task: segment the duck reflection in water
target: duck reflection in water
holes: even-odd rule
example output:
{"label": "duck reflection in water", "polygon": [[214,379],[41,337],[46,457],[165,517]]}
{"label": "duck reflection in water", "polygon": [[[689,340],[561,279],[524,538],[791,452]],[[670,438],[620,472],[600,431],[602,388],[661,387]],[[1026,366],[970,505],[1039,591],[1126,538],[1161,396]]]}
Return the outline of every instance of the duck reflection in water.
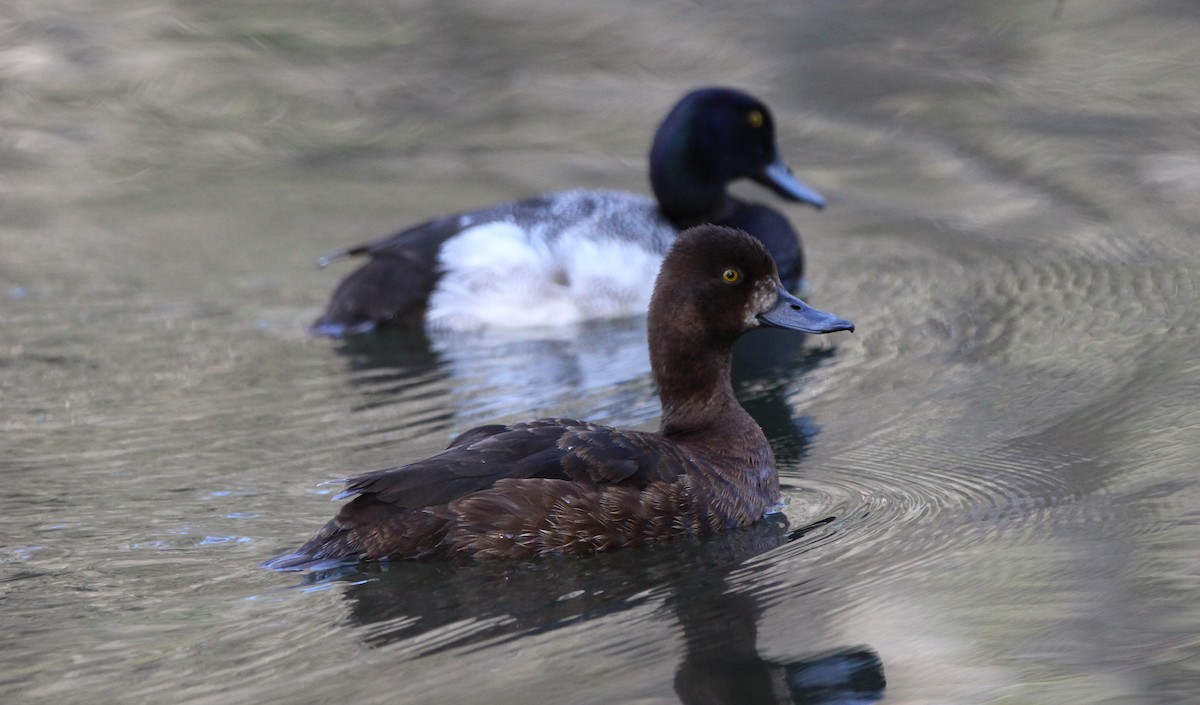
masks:
{"label": "duck reflection in water", "polygon": [[[348,383],[359,390],[361,401],[350,408],[351,413],[380,415],[363,437],[380,438],[399,431],[412,432],[412,419],[397,420],[386,412],[419,394],[444,413],[430,414],[419,431],[424,434],[453,433],[468,424],[513,413],[513,409],[587,408],[589,419],[622,427],[649,424],[658,416],[659,406],[651,379],[644,318],[602,322],[552,331],[526,331],[521,338],[508,334],[426,333],[419,324],[339,340],[334,349],[346,361]],[[827,338],[790,331],[762,330],[734,344],[731,379],[738,401],[764,430],[781,468],[798,462],[817,433],[817,425],[810,415],[798,413],[793,392],[815,371],[834,362],[838,346]]]}
{"label": "duck reflection in water", "polygon": [[689,705],[760,705],[791,703],[807,705],[847,705],[871,703],[880,700],[886,683],[882,663],[877,653],[868,647],[847,648],[785,662],[764,659],[757,650],[757,633],[762,611],[753,592],[729,589],[723,576],[701,572],[678,584],[669,601],[683,631],[685,651],[675,675],[674,688],[681,701]]}
{"label": "duck reflection in water", "polygon": [[746,529],[702,540],[689,538],[610,554],[520,562],[365,564],[306,576],[305,584],[343,579],[351,621],[360,627],[364,640],[374,647],[412,643],[417,659],[474,645],[492,649],[581,622],[619,621],[630,611],[659,602],[659,619],[676,621],[685,647],[672,682],[680,701],[689,704],[755,704],[854,705],[880,701],[886,684],[879,656],[869,646],[818,650],[798,645],[796,658],[767,660],[758,653],[757,632],[763,614],[757,595],[744,584],[733,590],[728,577],[753,557],[786,546],[801,549],[806,542],[827,540],[828,519],[789,533],[786,518],[777,515]]}

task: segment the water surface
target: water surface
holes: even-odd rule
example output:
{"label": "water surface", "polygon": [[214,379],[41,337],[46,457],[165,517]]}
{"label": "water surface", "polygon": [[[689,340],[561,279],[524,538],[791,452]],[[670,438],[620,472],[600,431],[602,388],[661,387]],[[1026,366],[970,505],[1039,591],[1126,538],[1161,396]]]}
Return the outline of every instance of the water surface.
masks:
{"label": "water surface", "polygon": [[[1200,306],[1200,77],[1200,13],[1191,2],[841,2],[571,6],[534,0],[499,3],[271,3],[11,3],[0,12],[0,622],[0,698],[28,703],[161,702],[732,702],[1189,703],[1200,688]],[[805,340],[771,337],[739,350],[737,391],[775,445],[789,504],[776,520],[731,536],[580,559],[481,565],[396,565],[308,578],[259,570],[259,562],[304,540],[336,510],[325,480],[423,457],[472,424],[563,414],[649,429],[658,419],[641,321],[622,321],[530,335],[431,339],[414,332],[338,344],[304,334],[344,267],[318,272],[317,256],[426,217],[570,185],[646,191],[645,154],[655,125],[684,90],[714,82],[744,87],[773,105],[783,151],[798,172],[831,199],[826,212],[779,204],[806,237],[814,304],[855,320],[858,332]],[[747,184],[738,193],[776,204],[775,197]]]}

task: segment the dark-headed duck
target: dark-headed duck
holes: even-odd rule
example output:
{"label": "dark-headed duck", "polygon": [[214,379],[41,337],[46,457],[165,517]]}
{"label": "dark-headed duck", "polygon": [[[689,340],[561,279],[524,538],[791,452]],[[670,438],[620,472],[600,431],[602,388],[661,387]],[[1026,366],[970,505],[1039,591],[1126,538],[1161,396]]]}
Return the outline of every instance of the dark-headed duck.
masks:
{"label": "dark-headed duck", "polygon": [[333,253],[321,259],[322,266],[343,257],[365,255],[369,260],[339,283],[312,332],[336,337],[363,332],[391,322],[423,320],[430,329],[469,330],[493,327],[521,328],[645,314],[660,261],[680,230],[707,222],[741,228],[762,241],[775,259],[785,286],[794,292],[800,285],[805,264],[799,238],[784,215],[766,206],[737,199],[728,193],[727,184],[746,177],[767,186],[785,199],[824,207],[824,197],[795,178],[776,150],[774,119],[766,105],[745,93],[727,88],[705,88],[688,93],[676,104],[659,127],[650,152],[650,179],[656,199],[619,191],[573,190],[546,194],[485,209],[435,218],[370,243]]}
{"label": "dark-headed duck", "polygon": [[624,547],[681,534],[703,535],[750,525],[765,515],[781,498],[773,453],[760,427],[737,402],[730,383],[732,345],[744,332],[761,327],[778,327],[813,333],[853,330],[851,322],[807,306],[784,289],[771,256],[759,241],[738,230],[706,224],[682,233],[667,255],[654,287],[648,318],[651,366],[662,404],[661,428],[655,433],[619,429],[563,418],[473,428],[456,437],[444,451],[418,462],[352,477],[338,498],[353,497],[318,534],[298,550],[267,562],[265,566],[282,570],[323,567],[354,560],[445,558],[519,558],[550,554],[580,554]]}

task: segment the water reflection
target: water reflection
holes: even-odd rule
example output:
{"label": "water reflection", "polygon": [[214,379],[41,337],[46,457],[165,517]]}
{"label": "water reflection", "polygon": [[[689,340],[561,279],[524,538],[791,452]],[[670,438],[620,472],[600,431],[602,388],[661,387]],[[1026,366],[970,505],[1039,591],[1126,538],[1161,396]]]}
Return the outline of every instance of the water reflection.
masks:
{"label": "water reflection", "polygon": [[[684,703],[792,703],[821,704],[874,702],[881,697],[885,682],[881,660],[871,648],[859,647],[783,661],[764,659],[757,651],[757,627],[763,611],[755,594],[728,588],[727,577],[748,559],[815,533],[827,520],[789,532],[787,521],[779,514],[750,528],[703,540],[685,539],[610,554],[512,563],[425,563],[365,564],[338,572],[308,575],[305,583],[314,586],[344,580],[350,621],[362,629],[362,638],[374,648],[408,643],[418,658],[457,649],[490,648],[583,621],[601,619],[661,601],[659,610],[672,613],[685,647],[673,681],[676,692]],[[796,651],[803,655],[806,647],[798,642]]]}
{"label": "water reflection", "polygon": [[[458,432],[477,423],[558,415],[571,415],[602,423],[627,426],[653,425],[660,411],[651,380],[644,317],[546,330],[429,334],[418,324],[335,341],[335,350],[346,360],[349,382],[359,388],[365,399],[354,411],[372,410],[414,397],[414,386],[439,382],[448,386],[447,412],[436,420],[442,429]],[[810,419],[798,415],[789,397],[807,374],[834,359],[836,348],[819,337],[808,338],[793,331],[761,330],[744,337],[734,348],[733,382],[738,398],[770,439],[781,467],[799,461],[817,431]],[[396,419],[409,429],[412,419]]]}
{"label": "water reflection", "polygon": [[710,613],[705,621],[681,619],[681,624],[688,630],[685,656],[677,670],[674,685],[680,700],[688,705],[771,705],[789,703],[800,705],[847,705],[876,702],[881,699],[886,684],[882,662],[875,651],[866,647],[845,649],[828,654],[787,662],[779,662],[763,659],[756,650],[758,608],[754,599],[745,593],[722,593],[707,605]]}
{"label": "water reflection", "polygon": [[[758,652],[757,635],[762,609],[757,593],[730,589],[726,582],[729,570],[691,571],[671,587],[672,593],[667,602],[682,629],[685,645],[684,655],[676,671],[674,687],[681,701],[689,705],[712,705],[723,704],[762,705],[790,703],[812,705],[867,703],[881,700],[885,684],[883,666],[878,654],[868,647],[840,649],[836,652],[784,661],[765,660]],[[802,529],[790,534],[794,540],[808,532]],[[796,644],[797,651],[803,654],[804,646]]]}
{"label": "water reflection", "polygon": [[[329,290],[311,260],[331,244],[385,232],[405,212],[416,218],[572,184],[643,191],[647,128],[685,88],[720,77],[759,92],[788,117],[780,142],[832,196],[828,213],[788,212],[806,231],[816,292],[862,327],[823,368],[786,382],[771,377],[739,382],[740,398],[770,433],[782,467],[799,453],[789,517],[838,516],[838,521],[751,562],[770,566],[726,583],[767,605],[756,635],[762,652],[784,662],[867,641],[888,661],[888,702],[1194,702],[1200,653],[1196,547],[1200,542],[1200,365],[1200,167],[1197,2],[679,3],[468,3],[207,3],[6,3],[0,55],[0,398],[0,535],[5,536],[0,702],[423,702],[476,700],[498,658],[547,654],[547,663],[597,674],[582,701],[619,701],[648,677],[669,690],[683,648],[633,658],[603,645],[683,624],[671,607],[628,586],[625,598],[594,604],[586,574],[541,598],[560,612],[552,636],[412,662],[391,649],[429,646],[416,637],[372,650],[357,640],[424,622],[411,633],[445,642],[483,627],[468,617],[427,631],[439,611],[343,628],[342,584],[311,594],[269,592],[295,578],[261,572],[256,564],[328,518],[331,504],[313,501],[312,484],[402,454],[424,454],[476,420],[557,412],[652,425],[659,407],[646,371],[603,354],[573,368],[569,344],[541,370],[549,380],[607,373],[619,402],[565,385],[561,393],[506,380],[514,359],[503,351],[471,367],[459,342],[379,343],[338,354],[301,334]],[[410,584],[412,594],[459,605],[485,570],[408,565],[370,580]],[[552,702],[559,671],[508,678],[495,702]],[[641,355],[640,332],[610,328],[594,341]],[[512,598],[478,589],[475,605],[491,626],[511,618],[487,605]],[[550,561],[511,577],[528,591],[561,567]],[[707,586],[696,611],[738,611]],[[368,584],[354,594],[409,600]],[[376,427],[381,449],[363,452],[363,435]],[[203,536],[254,538],[201,547]],[[800,408],[824,425],[817,443]]]}

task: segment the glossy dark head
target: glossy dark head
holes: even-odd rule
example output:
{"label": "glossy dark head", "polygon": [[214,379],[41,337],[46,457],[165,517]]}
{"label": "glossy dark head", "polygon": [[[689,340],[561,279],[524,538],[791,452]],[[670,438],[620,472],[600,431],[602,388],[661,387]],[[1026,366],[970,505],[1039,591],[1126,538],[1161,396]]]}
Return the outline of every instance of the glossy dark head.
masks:
{"label": "glossy dark head", "polygon": [[677,341],[690,340],[701,346],[729,347],[743,333],[758,327],[777,327],[812,333],[825,333],[854,329],[851,322],[809,306],[786,291],[780,282],[774,261],[760,241],[739,230],[713,225],[702,225],[683,232],[666,256],[659,274],[650,306],[648,323],[652,344],[667,338]]}
{"label": "glossy dark head", "polygon": [[660,126],[651,148],[651,182],[657,198],[665,213],[674,220],[688,220],[717,213],[724,205],[726,188],[729,183],[742,178],[749,178],[771,189],[783,198],[823,207],[826,201],[819,193],[796,179],[778,153],[773,116],[766,105],[748,94],[728,88],[704,88],[688,93],[673,108]]}

